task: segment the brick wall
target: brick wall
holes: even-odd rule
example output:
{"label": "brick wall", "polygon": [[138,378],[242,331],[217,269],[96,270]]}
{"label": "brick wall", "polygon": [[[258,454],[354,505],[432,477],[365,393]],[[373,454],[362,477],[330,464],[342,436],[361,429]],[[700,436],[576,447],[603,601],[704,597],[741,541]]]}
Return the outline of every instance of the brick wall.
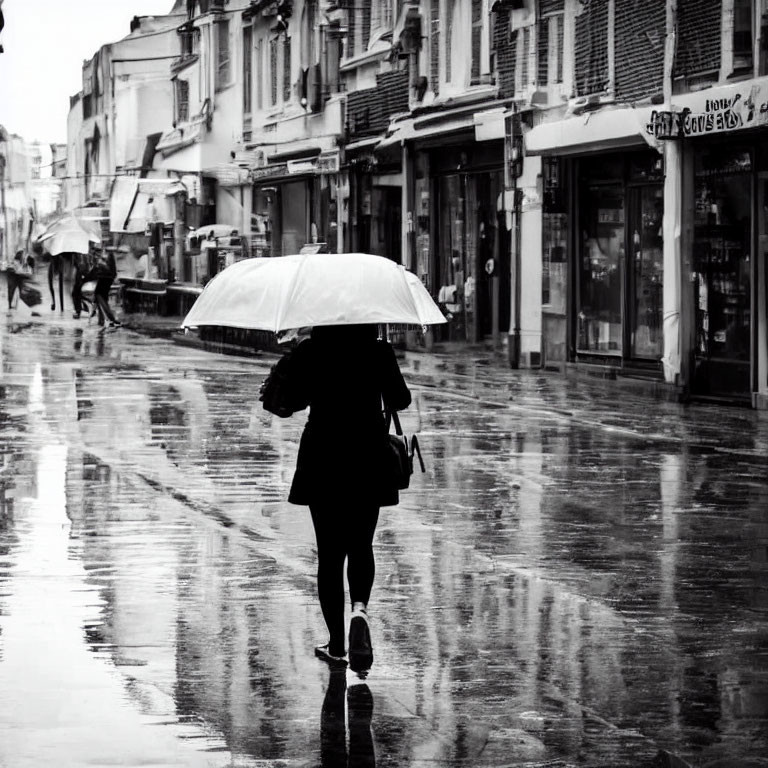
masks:
{"label": "brick wall", "polygon": [[689,76],[719,70],[721,58],[721,27],[722,5],[720,0],[678,0],[677,18],[678,26],[673,77]]}
{"label": "brick wall", "polygon": [[[608,0],[583,0],[583,11],[576,19],[575,42],[575,90],[578,97],[602,92],[606,90],[609,78],[608,67],[607,33],[608,11]],[[648,0],[660,4],[660,0]]]}
{"label": "brick wall", "polygon": [[377,74],[377,87],[363,90],[350,92],[347,97],[347,118],[351,137],[382,134],[388,128],[390,117],[394,114],[408,111],[408,73],[402,70]]}
{"label": "brick wall", "polygon": [[636,101],[662,92],[666,22],[666,14],[665,3],[645,0],[625,0],[616,3],[615,28],[615,88],[617,101]]}

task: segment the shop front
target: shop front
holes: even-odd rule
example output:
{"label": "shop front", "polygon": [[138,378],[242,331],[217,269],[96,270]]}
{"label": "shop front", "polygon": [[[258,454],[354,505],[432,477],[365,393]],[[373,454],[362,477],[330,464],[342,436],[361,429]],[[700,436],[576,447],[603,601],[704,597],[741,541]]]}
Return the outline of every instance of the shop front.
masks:
{"label": "shop front", "polygon": [[336,201],[339,169],[338,154],[328,153],[321,156],[319,152],[310,157],[271,163],[263,168],[253,169],[252,223],[255,256],[277,256],[298,253],[308,245],[322,251],[337,249],[337,212]]}
{"label": "shop front", "polygon": [[683,382],[692,397],[722,399],[768,409],[768,341],[766,299],[768,292],[768,119],[768,78],[760,78],[674,97],[672,109],[655,115],[648,127],[661,141],[675,146],[681,158],[681,222],[682,226],[681,307]]}
{"label": "shop front", "polygon": [[[752,263],[753,207],[752,192],[755,181],[755,147],[747,143],[738,144],[731,141],[725,143],[703,144],[694,148],[694,189],[692,270],[694,340],[691,392],[695,395],[709,395],[748,399],[751,391],[750,354],[752,303]],[[758,185],[758,194],[765,194]]]}
{"label": "shop front", "polygon": [[449,317],[450,322],[435,330],[435,341],[477,342],[498,337],[500,332],[507,333],[510,321],[510,244],[503,205],[504,198],[503,141],[475,142],[471,133],[464,142],[457,136],[454,146],[416,146],[414,154],[414,215],[411,224],[414,233],[416,271]]}
{"label": "shop front", "polygon": [[663,327],[663,294],[664,272],[663,246],[664,176],[662,155],[648,148],[570,157],[546,156],[542,165],[542,319],[544,363],[584,362],[619,368],[638,368],[661,374],[661,359],[664,350]]}
{"label": "shop front", "polygon": [[351,213],[347,234],[346,247],[348,251],[370,253],[386,257],[402,264],[402,190],[403,178],[400,152],[391,150],[375,153],[371,148],[346,150],[346,169],[349,181],[349,209]]}

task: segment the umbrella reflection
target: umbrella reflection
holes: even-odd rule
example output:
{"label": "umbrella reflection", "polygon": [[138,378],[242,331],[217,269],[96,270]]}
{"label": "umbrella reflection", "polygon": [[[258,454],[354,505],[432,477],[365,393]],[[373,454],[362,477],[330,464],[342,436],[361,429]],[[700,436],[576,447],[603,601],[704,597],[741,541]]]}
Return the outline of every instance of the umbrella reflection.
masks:
{"label": "umbrella reflection", "polygon": [[373,711],[373,696],[367,684],[357,684],[347,689],[346,671],[342,669],[331,670],[321,712],[321,768],[375,768],[376,763],[375,759],[371,723]]}

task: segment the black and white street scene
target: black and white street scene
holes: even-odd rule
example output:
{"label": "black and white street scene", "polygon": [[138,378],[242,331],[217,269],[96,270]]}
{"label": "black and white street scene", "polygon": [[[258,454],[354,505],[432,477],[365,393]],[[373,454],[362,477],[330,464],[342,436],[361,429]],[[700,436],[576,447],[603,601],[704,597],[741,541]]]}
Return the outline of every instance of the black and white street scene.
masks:
{"label": "black and white street scene", "polygon": [[0,0],[0,768],[768,768],[768,0]]}

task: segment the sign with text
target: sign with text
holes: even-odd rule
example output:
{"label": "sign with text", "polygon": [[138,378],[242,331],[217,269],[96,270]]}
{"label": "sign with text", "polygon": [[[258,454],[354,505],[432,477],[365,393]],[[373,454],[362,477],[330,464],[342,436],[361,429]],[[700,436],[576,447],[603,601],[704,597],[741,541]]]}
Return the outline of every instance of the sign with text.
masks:
{"label": "sign with text", "polygon": [[734,86],[714,88],[695,94],[691,94],[678,98],[684,106],[676,106],[671,110],[652,110],[646,129],[647,134],[658,140],[668,140],[696,136],[703,136],[736,130],[752,128],[768,124],[768,84],[764,79],[744,87]]}

